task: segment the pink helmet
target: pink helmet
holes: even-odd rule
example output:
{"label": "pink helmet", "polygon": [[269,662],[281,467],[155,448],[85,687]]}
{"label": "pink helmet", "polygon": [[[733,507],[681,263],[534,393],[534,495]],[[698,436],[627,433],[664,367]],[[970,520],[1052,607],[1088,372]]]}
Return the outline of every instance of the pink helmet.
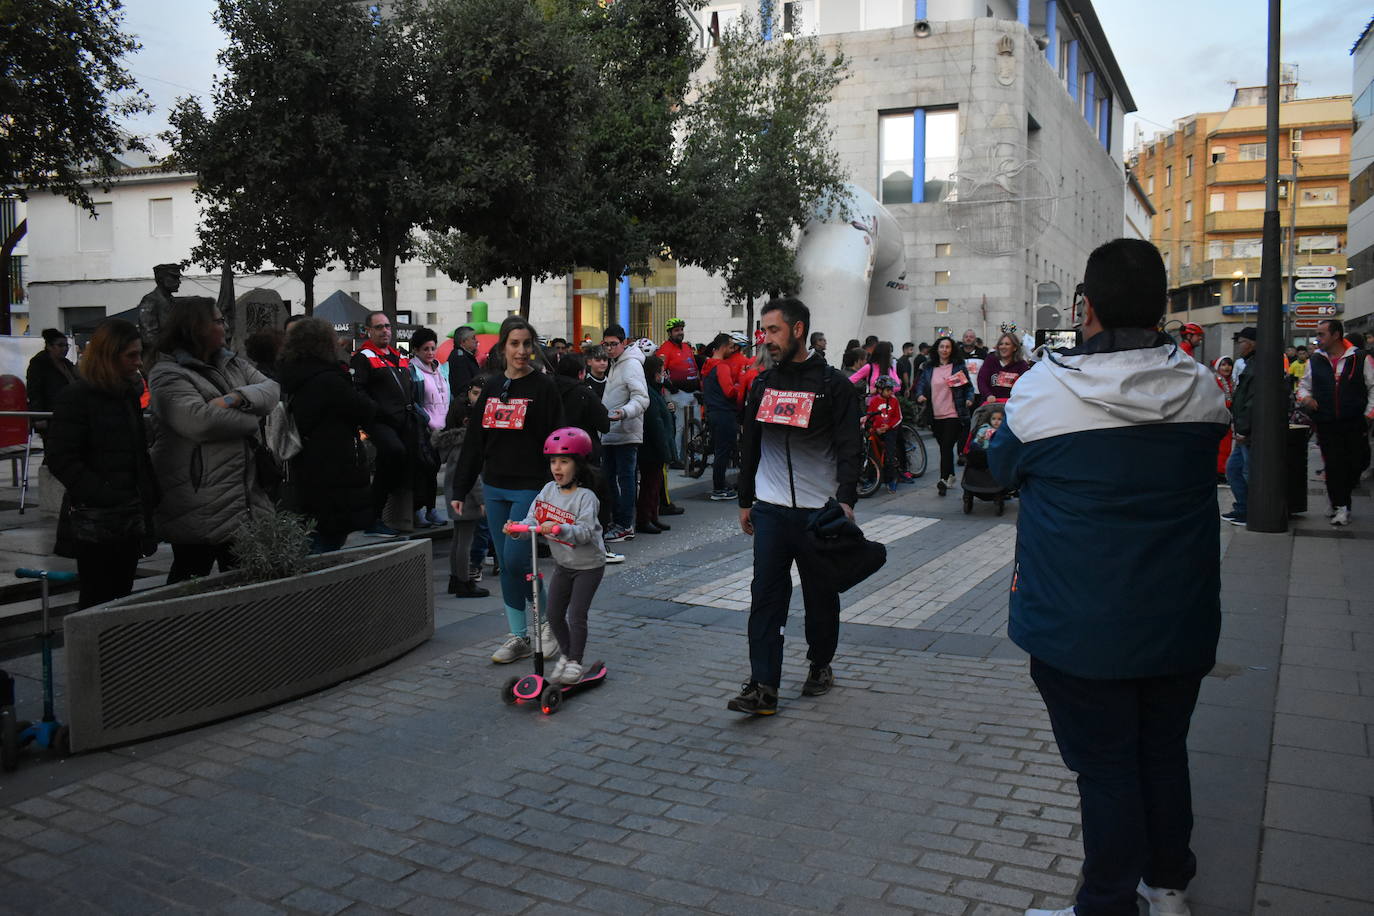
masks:
{"label": "pink helmet", "polygon": [[582,429],[575,427],[563,427],[553,431],[545,440],[543,451],[546,456],[559,455],[574,455],[586,458],[592,454],[593,444],[589,435]]}

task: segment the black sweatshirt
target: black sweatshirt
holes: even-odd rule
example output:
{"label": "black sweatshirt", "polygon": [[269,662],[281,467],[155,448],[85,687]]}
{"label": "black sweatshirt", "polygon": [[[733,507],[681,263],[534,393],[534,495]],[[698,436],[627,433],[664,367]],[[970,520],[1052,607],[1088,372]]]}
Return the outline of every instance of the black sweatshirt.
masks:
{"label": "black sweatshirt", "polygon": [[[480,475],[485,485],[514,490],[538,490],[551,479],[548,460],[543,453],[544,442],[551,432],[565,425],[562,402],[552,377],[535,370],[522,378],[508,380],[504,374],[496,375],[488,381],[469,415],[468,430],[459,459],[454,492],[465,493],[470,491]],[[494,428],[484,424],[489,400],[497,402],[492,409],[505,408],[501,403],[504,388],[506,405],[515,406],[524,401],[524,423],[521,429]]]}

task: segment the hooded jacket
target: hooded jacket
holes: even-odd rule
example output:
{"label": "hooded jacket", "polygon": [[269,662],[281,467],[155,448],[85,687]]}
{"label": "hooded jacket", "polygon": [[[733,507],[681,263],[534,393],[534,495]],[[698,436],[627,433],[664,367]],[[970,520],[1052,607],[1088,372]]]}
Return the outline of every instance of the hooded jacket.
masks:
{"label": "hooded jacket", "polygon": [[643,440],[643,417],[649,406],[649,399],[643,365],[645,356],[638,348],[627,343],[621,355],[610,366],[601,400],[608,411],[623,410],[623,419],[611,421],[610,429],[601,439],[603,445],[640,444]]}
{"label": "hooded jacket", "polygon": [[[789,508],[821,508],[832,497],[852,507],[857,497],[857,481],[862,459],[863,437],[860,419],[859,393],[843,373],[827,365],[821,355],[813,353],[805,362],[783,362],[759,375],[747,396],[741,448],[741,464],[737,487],[740,508],[750,508],[757,499]],[[759,421],[760,406],[768,392],[814,394],[805,426]]]}
{"label": "hooded jacket", "polygon": [[1214,663],[1220,623],[1216,453],[1230,416],[1211,372],[1154,329],[1115,329],[1102,332],[1075,349],[1057,352],[1040,349],[1035,366],[1018,380],[1006,405],[1006,420],[991,441],[988,467],[1003,486],[1020,490],[1017,549],[1011,586],[1009,635],[1018,646],[1049,665],[1076,677],[1109,679],[1163,676],[1206,670]]}
{"label": "hooded jacket", "polygon": [[[226,543],[251,512],[271,512],[272,502],[257,481],[253,445],[259,434],[259,420],[274,408],[280,399],[278,383],[264,377],[252,364],[223,349],[206,363],[179,349],[174,355],[160,354],[148,374],[152,410],[158,430],[150,455],[163,495],[156,513],[159,537],[173,544],[217,545]],[[242,409],[212,406],[210,402],[233,391],[244,398]]]}

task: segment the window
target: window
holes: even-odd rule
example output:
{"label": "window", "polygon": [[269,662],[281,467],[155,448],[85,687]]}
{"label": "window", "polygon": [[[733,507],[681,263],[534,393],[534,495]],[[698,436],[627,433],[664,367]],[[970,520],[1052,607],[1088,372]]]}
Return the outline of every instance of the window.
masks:
{"label": "window", "polygon": [[1189,155],[1185,157],[1185,177],[1191,177],[1193,173],[1193,156]]}
{"label": "window", "polygon": [[[879,135],[880,155],[880,195],[883,203],[935,202],[941,200],[947,190],[958,160],[959,124],[957,108],[924,110],[880,115]],[[916,162],[915,131],[920,120],[924,120],[923,144],[924,162]],[[916,187],[913,177],[919,174],[922,179],[921,187]]]}
{"label": "window", "polygon": [[817,23],[816,4],[815,0],[791,0],[782,4],[783,13],[781,27],[783,38],[798,35],[806,35],[817,34]]}
{"label": "window", "polygon": [[439,324],[439,314],[435,312],[426,312],[426,325],[432,326]]}
{"label": "window", "polygon": [[1164,251],[1162,254],[1162,258],[1167,274],[1171,272],[1171,251]]}
{"label": "window", "polygon": [[1297,240],[1297,250],[1312,253],[1337,253],[1339,249],[1339,238],[1335,235],[1319,235],[1317,236],[1300,236]]}
{"label": "window", "polygon": [[1232,243],[1232,257],[1237,258],[1260,258],[1262,251],[1262,238],[1248,238],[1246,239],[1235,239]]}
{"label": "window", "polygon": [[949,313],[949,299],[935,299],[935,313]]}
{"label": "window", "polygon": [[935,285],[946,285],[950,283],[950,270],[940,270],[934,272],[934,281]]}
{"label": "window", "polygon": [[74,208],[78,222],[78,245],[80,251],[108,251],[112,249],[113,231],[112,202],[94,203],[94,215],[78,208]]}
{"label": "window", "polygon": [[1207,257],[1210,261],[1225,257],[1225,241],[1214,240],[1207,243]]}
{"label": "window", "polygon": [[360,272],[358,271],[350,270],[347,278],[351,281],[356,281],[360,279]]}
{"label": "window", "polygon": [[510,299],[517,298],[519,294],[519,287],[512,285],[505,286],[506,298]]}
{"label": "window", "polygon": [[937,243],[935,246],[935,257],[947,257],[952,255],[952,243]]}
{"label": "window", "polygon": [[1210,160],[1212,164],[1220,163],[1225,161],[1226,153],[1226,147],[1222,146],[1212,146],[1210,153]]}
{"label": "window", "polygon": [[741,7],[739,3],[729,3],[727,4],[712,4],[702,11],[701,16],[703,22],[709,24],[712,13],[718,14],[718,22],[722,36],[728,29],[740,16]]}
{"label": "window", "polygon": [[157,198],[149,200],[149,234],[154,237],[166,237],[172,235],[172,198]]}
{"label": "window", "polygon": [[1329,206],[1338,204],[1337,187],[1324,187],[1322,188],[1302,188],[1299,203],[1305,206]]}
{"label": "window", "polygon": [[1232,288],[1231,301],[1235,303],[1248,303],[1259,302],[1260,280],[1257,278],[1243,278],[1235,281],[1231,284]]}
{"label": "window", "polygon": [[1339,137],[1329,138],[1306,139],[1302,140],[1302,157],[1323,156],[1332,156],[1341,154],[1341,141]]}
{"label": "window", "polygon": [[425,274],[425,278],[434,278],[437,274],[437,269],[431,265],[426,267]]}
{"label": "window", "polygon": [[1180,263],[1182,268],[1186,268],[1190,267],[1192,263],[1191,246],[1186,245],[1182,247],[1181,259]]}
{"label": "window", "polygon": [[426,301],[431,302],[437,301],[437,289],[426,289],[425,296]]}
{"label": "window", "polygon": [[1220,212],[1225,210],[1225,195],[1221,192],[1211,193],[1209,200],[1209,212]]}
{"label": "window", "polygon": [[1239,146],[1239,161],[1263,161],[1265,158],[1265,143],[1241,143]]}
{"label": "window", "polygon": [[1172,165],[1167,165],[1165,171],[1165,186],[1167,187],[1172,186],[1172,175],[1173,169]]}
{"label": "window", "polygon": [[1155,177],[1152,173],[1147,180],[1147,195],[1153,195],[1155,191]]}
{"label": "window", "polygon": [[1185,222],[1193,220],[1193,202],[1191,200],[1185,201],[1184,216],[1184,220]]}
{"label": "window", "polygon": [[364,300],[360,290],[353,290],[349,295],[356,301],[360,303]]}
{"label": "window", "polygon": [[1264,209],[1265,203],[1265,191],[1261,190],[1252,190],[1250,191],[1239,191],[1236,195],[1236,210],[1260,210]]}
{"label": "window", "polygon": [[1163,228],[1167,230],[1172,228],[1172,210],[1167,208],[1164,212],[1163,224]]}
{"label": "window", "polygon": [[470,286],[466,288],[465,298],[470,300],[479,298],[481,295],[481,288],[473,287]]}

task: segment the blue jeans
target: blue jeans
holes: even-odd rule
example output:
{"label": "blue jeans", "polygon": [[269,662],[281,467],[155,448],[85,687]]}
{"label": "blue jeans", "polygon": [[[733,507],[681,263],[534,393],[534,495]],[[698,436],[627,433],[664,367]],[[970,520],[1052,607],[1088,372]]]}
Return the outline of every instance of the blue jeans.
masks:
{"label": "blue jeans", "polygon": [[754,529],[754,557],[748,637],[752,679],[761,684],[778,687],[782,671],[784,634],[792,591],[791,568],[795,559],[799,570],[805,610],[805,635],[810,663],[816,666],[830,665],[837,647],[840,615],[840,595],[817,571],[815,565],[806,561],[810,549],[805,528],[815,509],[784,507],[757,501],[750,512]]}
{"label": "blue jeans", "polygon": [[485,516],[479,518],[474,529],[469,557],[470,566],[474,568],[481,568],[492,540]]}
{"label": "blue jeans", "polygon": [[1181,675],[1122,679],[1084,679],[1062,672],[1033,657],[1029,671],[1045,703],[1064,764],[1076,773],[1081,803],[1082,841],[1084,850],[1083,881],[1076,899],[1077,916],[1136,916],[1136,885],[1141,880],[1151,887],[1184,890],[1196,873],[1197,861],[1189,846],[1193,822],[1186,738],[1204,671]]}
{"label": "blue jeans", "polygon": [[500,581],[502,595],[511,635],[525,636],[527,631],[526,606],[530,600],[529,584],[526,577],[531,572],[531,550],[529,539],[513,539],[501,532],[507,521],[524,521],[538,490],[515,490],[496,487],[484,481],[487,526],[491,534],[496,558],[500,565]]}
{"label": "blue jeans", "polygon": [[1226,465],[1226,477],[1233,496],[1234,503],[1232,512],[1240,520],[1246,520],[1248,504],[1248,480],[1250,460],[1248,439],[1242,443],[1234,443]]}
{"label": "blue jeans", "polygon": [[612,496],[613,506],[612,519],[616,526],[628,529],[633,527],[636,504],[636,487],[638,444],[631,443],[610,445],[603,443],[603,468]]}

